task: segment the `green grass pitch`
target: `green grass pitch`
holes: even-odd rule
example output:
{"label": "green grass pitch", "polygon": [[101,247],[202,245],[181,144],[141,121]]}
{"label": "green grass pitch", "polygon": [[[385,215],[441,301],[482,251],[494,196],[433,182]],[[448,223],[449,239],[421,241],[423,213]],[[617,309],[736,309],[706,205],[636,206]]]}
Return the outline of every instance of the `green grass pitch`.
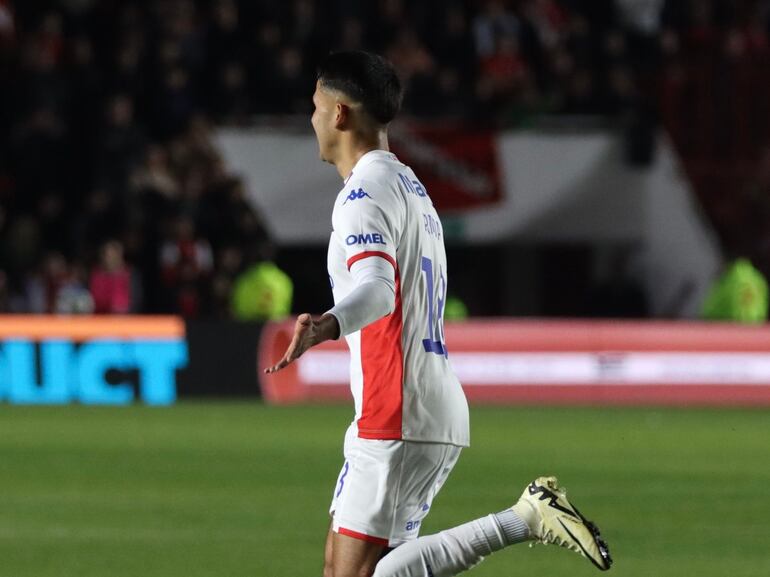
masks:
{"label": "green grass pitch", "polygon": [[[168,409],[63,407],[45,408],[0,406],[0,577],[320,577],[322,547],[328,521],[326,511],[341,460],[342,435],[352,411],[346,407],[271,408],[257,403],[184,403]],[[755,410],[595,409],[563,408],[476,408],[472,409],[473,446],[465,452],[422,529],[424,535],[509,506],[532,477],[555,472],[580,510],[599,524],[611,547],[616,563],[609,575],[636,577],[770,576],[770,412]],[[467,575],[478,577],[598,575],[596,569],[574,553],[552,547],[518,545],[493,556]]]}

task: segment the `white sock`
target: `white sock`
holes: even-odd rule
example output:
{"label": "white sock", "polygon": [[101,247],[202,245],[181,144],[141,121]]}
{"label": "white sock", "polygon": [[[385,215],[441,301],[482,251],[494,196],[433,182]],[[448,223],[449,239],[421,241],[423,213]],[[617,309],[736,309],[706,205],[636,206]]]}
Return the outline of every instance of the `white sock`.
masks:
{"label": "white sock", "polygon": [[526,523],[516,513],[509,509],[497,515],[490,515],[430,536],[421,537],[398,547],[383,558],[377,565],[373,577],[448,577],[456,575],[481,562],[484,557],[511,544],[525,540],[530,536]]}
{"label": "white sock", "polygon": [[494,515],[503,532],[506,540],[506,544],[510,545],[530,540],[532,533],[529,526],[529,519],[514,507],[513,509],[507,509]]}

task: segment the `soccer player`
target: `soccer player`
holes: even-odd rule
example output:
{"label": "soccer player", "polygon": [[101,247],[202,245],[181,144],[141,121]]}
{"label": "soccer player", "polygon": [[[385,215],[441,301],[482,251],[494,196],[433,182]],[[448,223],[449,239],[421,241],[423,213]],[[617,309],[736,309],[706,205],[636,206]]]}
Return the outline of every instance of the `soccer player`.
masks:
{"label": "soccer player", "polygon": [[469,439],[467,401],[449,363],[443,328],[443,310],[447,292],[447,264],[440,220],[425,189],[413,171],[388,150],[387,127],[400,108],[403,91],[393,67],[380,56],[364,52],[342,52],[331,55],[319,66],[312,119],[322,160],[334,165],[345,183],[334,203],[327,265],[336,306],[318,318],[303,313],[296,320],[293,338],[282,359],[264,372],[278,372],[316,344],[345,335],[351,354],[351,383],[356,415],[345,436],[344,463],[334,490],[331,508],[332,521],[326,541],[324,577],[436,577],[456,575],[481,561],[484,556],[511,544],[532,540],[563,545],[583,555],[601,569],[609,569],[611,559],[597,529],[571,505],[553,477],[541,477],[528,486],[515,506],[428,537],[418,537],[421,523]]}

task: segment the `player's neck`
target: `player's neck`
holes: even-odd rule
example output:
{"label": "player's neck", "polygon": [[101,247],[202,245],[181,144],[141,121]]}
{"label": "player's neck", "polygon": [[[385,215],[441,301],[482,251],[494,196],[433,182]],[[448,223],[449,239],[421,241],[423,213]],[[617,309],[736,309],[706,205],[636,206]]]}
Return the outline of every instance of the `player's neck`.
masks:
{"label": "player's neck", "polygon": [[379,150],[390,151],[389,147],[387,135],[386,131],[381,131],[376,134],[368,138],[359,137],[351,140],[343,145],[340,149],[340,155],[335,165],[342,179],[347,180],[354,167],[363,155],[373,150]]}

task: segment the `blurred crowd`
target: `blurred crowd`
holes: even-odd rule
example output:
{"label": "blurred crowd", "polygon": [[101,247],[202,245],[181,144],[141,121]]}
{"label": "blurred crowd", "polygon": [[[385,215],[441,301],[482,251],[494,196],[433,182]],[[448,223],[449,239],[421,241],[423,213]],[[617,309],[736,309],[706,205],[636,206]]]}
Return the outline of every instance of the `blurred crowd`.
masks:
{"label": "blurred crowd", "polygon": [[769,0],[371,0],[52,0],[46,1],[0,0],[0,292],[0,312],[176,312],[189,316],[230,316],[234,280],[250,266],[271,259],[272,246],[261,217],[248,201],[243,182],[227,170],[212,138],[212,126],[246,124],[258,115],[310,115],[316,62],[332,49],[368,49],[385,54],[401,72],[406,87],[405,114],[423,120],[448,119],[500,126],[521,125],[540,114],[600,114],[625,118],[631,127],[651,127],[656,113],[655,79],[661,64],[679,61],[710,39],[717,38],[725,50],[756,56],[767,54],[770,20]]}
{"label": "blurred crowd", "polygon": [[190,317],[207,316],[230,317],[235,280],[252,264],[270,259],[272,248],[261,218],[246,198],[243,181],[227,172],[221,157],[214,147],[209,124],[203,115],[192,116],[184,128],[165,139],[152,138],[148,126],[136,118],[133,100],[122,93],[106,99],[104,119],[92,134],[82,133],[78,124],[70,125],[51,108],[39,108],[23,123],[17,124],[9,136],[7,161],[13,169],[0,204],[0,247],[3,263],[0,279],[0,309],[12,312],[101,313],[174,312]]}

